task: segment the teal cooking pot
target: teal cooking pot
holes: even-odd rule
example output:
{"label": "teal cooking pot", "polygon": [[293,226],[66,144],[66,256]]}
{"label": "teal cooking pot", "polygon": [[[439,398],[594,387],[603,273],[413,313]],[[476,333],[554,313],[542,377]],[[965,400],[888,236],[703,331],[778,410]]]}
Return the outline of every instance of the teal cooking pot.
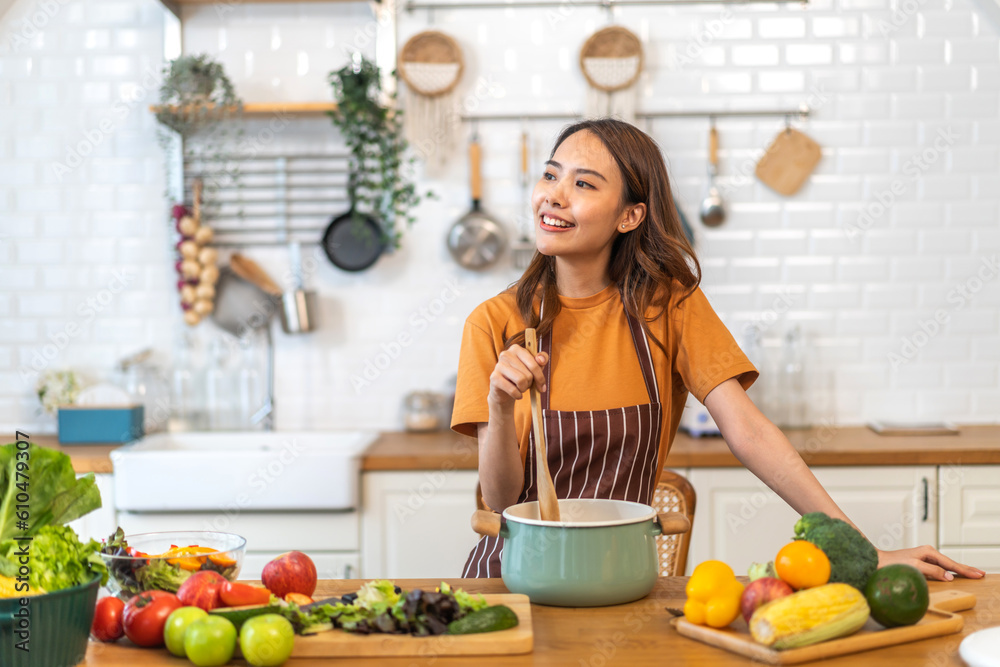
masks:
{"label": "teal cooking pot", "polygon": [[690,522],[685,515],[675,512],[658,514],[651,506],[625,501],[601,499],[563,499],[558,501],[561,520],[557,522],[540,520],[538,502],[528,502],[508,507],[502,515],[478,510],[473,518],[473,528],[483,535],[498,535],[505,539],[500,574],[510,592],[528,595],[532,603],[571,607],[605,606],[630,602],[644,597],[652,590],[659,573],[655,538],[659,535],[683,533],[690,529]]}

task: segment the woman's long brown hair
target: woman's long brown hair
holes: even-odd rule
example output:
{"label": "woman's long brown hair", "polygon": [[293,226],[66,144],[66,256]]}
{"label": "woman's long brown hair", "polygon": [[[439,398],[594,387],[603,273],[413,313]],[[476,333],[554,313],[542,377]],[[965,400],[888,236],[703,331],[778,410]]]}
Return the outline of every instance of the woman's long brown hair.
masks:
{"label": "woman's long brown hair", "polygon": [[[625,309],[639,320],[643,328],[665,353],[665,345],[650,332],[645,315],[652,306],[665,310],[670,299],[674,279],[683,287],[682,300],[695,290],[701,279],[700,265],[683,231],[673,200],[666,167],[661,151],[653,139],[631,124],[614,118],[601,118],[581,121],[568,126],[560,133],[550,154],[550,160],[562,142],[578,131],[588,131],[598,137],[614,159],[622,176],[623,190],[618,212],[627,206],[643,203],[647,206],[645,220],[635,229],[626,233],[618,233],[612,247],[609,269],[610,278],[618,286]],[[536,252],[522,277],[508,289],[515,290],[518,309],[526,326],[535,328],[539,336],[551,331],[553,322],[561,308],[555,280],[555,258]],[[505,339],[505,346],[524,343],[524,331]],[[540,317],[536,304],[538,295],[545,302],[544,317]]]}

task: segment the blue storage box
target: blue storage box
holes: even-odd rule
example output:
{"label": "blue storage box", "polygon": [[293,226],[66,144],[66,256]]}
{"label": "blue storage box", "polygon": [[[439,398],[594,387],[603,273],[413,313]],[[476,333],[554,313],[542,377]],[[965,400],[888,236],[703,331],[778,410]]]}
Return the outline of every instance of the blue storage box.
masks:
{"label": "blue storage box", "polygon": [[59,406],[58,413],[58,439],[61,444],[126,443],[144,437],[144,409],[142,405],[129,405],[101,407],[97,406],[71,406]]}

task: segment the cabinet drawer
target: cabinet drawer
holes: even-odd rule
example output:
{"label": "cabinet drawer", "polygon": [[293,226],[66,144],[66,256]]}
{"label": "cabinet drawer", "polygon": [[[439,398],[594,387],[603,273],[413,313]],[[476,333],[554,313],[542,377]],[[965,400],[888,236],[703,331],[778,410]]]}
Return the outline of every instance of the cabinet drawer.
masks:
{"label": "cabinet drawer", "polygon": [[1000,466],[941,466],[939,475],[940,521],[940,543],[944,545],[977,546],[1000,546]]}
{"label": "cabinet drawer", "polygon": [[[767,562],[791,539],[798,514],[748,470],[740,468],[692,468],[688,477],[697,494],[697,505],[688,560],[689,571],[700,562],[710,559],[721,560],[731,565],[738,574],[744,574],[751,562]],[[936,519],[933,491],[937,488],[936,467],[814,467],[812,471],[837,504],[879,549],[897,549],[935,543]]]}
{"label": "cabinet drawer", "polygon": [[[318,579],[344,579],[357,578],[359,574],[360,555],[356,552],[342,553],[328,553],[311,551],[307,553],[316,566]],[[263,569],[266,564],[282,553],[276,552],[248,552],[245,557],[243,565],[239,575],[239,580],[259,580]]]}
{"label": "cabinet drawer", "polygon": [[290,550],[311,551],[358,551],[360,538],[359,517],[358,512],[246,512],[230,516],[216,512],[193,513],[155,513],[119,512],[118,519],[127,536],[131,533],[186,530],[211,530],[236,533],[246,538],[248,552],[275,551],[279,554]]}
{"label": "cabinet drawer", "polygon": [[1000,573],[1000,548],[992,547],[949,547],[945,546],[940,548],[941,553],[962,564],[969,565],[990,573]]}

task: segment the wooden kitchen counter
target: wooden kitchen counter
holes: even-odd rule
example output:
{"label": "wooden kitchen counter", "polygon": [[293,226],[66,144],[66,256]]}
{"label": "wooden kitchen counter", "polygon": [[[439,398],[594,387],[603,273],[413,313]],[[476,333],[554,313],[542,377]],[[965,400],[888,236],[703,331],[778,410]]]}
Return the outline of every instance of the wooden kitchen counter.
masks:
{"label": "wooden kitchen counter", "polygon": [[[664,608],[683,606],[685,577],[661,578],[648,598],[629,604],[609,607],[573,609],[532,605],[534,648],[532,653],[515,656],[453,657],[353,658],[350,664],[408,667],[429,666],[443,667],[474,664],[488,666],[619,665],[741,666],[751,664],[752,660],[680,636],[669,623],[671,616]],[[965,664],[958,655],[958,646],[963,637],[974,631],[1000,624],[1000,577],[987,575],[983,580],[959,580],[949,583],[929,582],[930,591],[958,589],[977,595],[976,609],[961,613],[966,626],[961,633],[810,663],[831,667],[864,667],[931,665],[936,667],[961,666]],[[165,649],[142,649],[115,644],[103,645],[91,641],[84,664],[92,667],[177,666],[186,663],[169,655]],[[473,592],[508,593],[500,579],[448,579],[449,583]],[[364,580],[321,581],[316,592],[317,597],[337,595],[356,590]],[[294,659],[286,663],[289,667],[312,667],[345,663],[345,659]],[[437,580],[401,580],[395,582],[405,589],[432,588],[441,582]],[[245,665],[241,660],[233,660],[230,665]]]}
{"label": "wooden kitchen counter", "polygon": [[[996,425],[962,426],[958,435],[946,436],[880,436],[866,427],[839,427],[833,426],[785,432],[787,436],[809,465],[827,466],[1000,464],[1000,426]],[[369,448],[363,463],[363,470],[476,470],[479,462],[474,440],[450,431],[429,434],[385,433]],[[721,437],[694,438],[679,431],[673,443],[665,465],[674,468],[705,467],[742,467]]]}
{"label": "wooden kitchen counter", "polygon": [[[113,468],[109,453],[122,445],[116,443],[112,444],[77,445],[61,445],[56,435],[35,435],[29,434],[29,442],[41,446],[59,450],[70,455],[76,474],[92,473],[113,473]],[[12,434],[1,441],[2,443],[13,442],[16,438]]]}
{"label": "wooden kitchen counter", "polygon": [[[879,436],[866,427],[842,427],[830,426],[785,433],[810,466],[919,465],[955,465],[1000,464],[1000,425],[961,426],[958,436]],[[475,440],[448,430],[425,434],[402,432],[384,432],[368,449],[362,461],[362,471],[477,470],[478,454]],[[674,468],[710,467],[741,467],[721,437],[694,438],[680,431],[675,439],[665,465]],[[71,455],[76,472],[112,473],[110,454],[118,445],[60,446],[55,436],[32,436],[31,441],[43,446],[58,448]]]}

